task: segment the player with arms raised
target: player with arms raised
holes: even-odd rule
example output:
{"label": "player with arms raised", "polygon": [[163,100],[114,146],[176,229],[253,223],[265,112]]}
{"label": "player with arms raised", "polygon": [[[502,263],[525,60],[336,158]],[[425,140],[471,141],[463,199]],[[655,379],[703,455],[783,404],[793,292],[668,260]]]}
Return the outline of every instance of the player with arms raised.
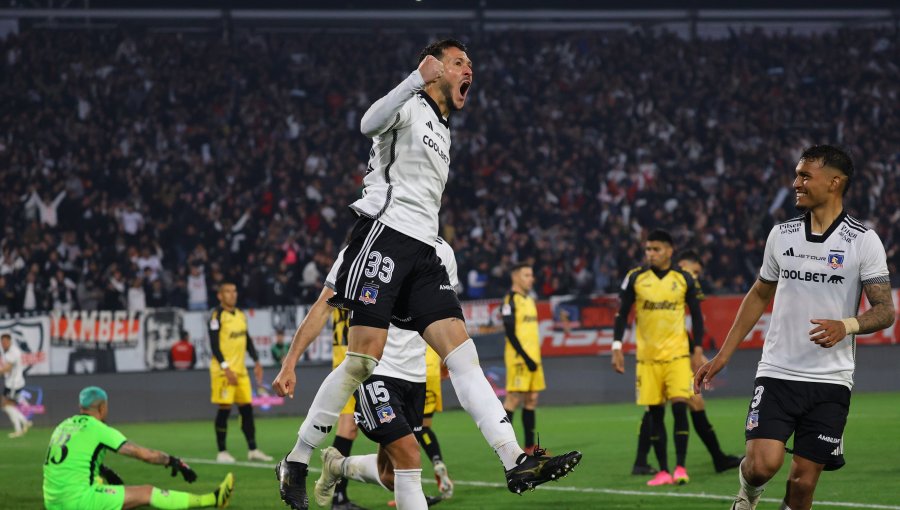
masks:
{"label": "player with arms raised", "polygon": [[[855,364],[855,335],[875,332],[893,324],[895,314],[884,247],[877,234],[844,211],[843,200],[855,172],[851,157],[836,147],[821,145],[807,148],[801,155],[793,184],[797,207],[806,211],[803,215],[773,227],[768,237],[759,278],[745,297],[720,352],[695,373],[695,391],[707,386],[728,361],[774,297],[774,304],[746,421],[746,456],[739,469],[740,489],[731,509],[754,510],[766,484],[783,465],[787,439],[794,434],[793,455],[782,510],[808,510],[812,505],[814,491],[822,471],[838,469],[844,464],[842,436],[847,419]],[[862,291],[873,308],[857,316]]]}
{"label": "player with arms raised", "polygon": [[[336,294],[329,303],[351,310],[348,357],[323,382],[300,429],[295,447],[278,466],[281,498],[293,508],[308,508],[305,481],[312,450],[321,444],[351,393],[372,374],[383,352],[390,322],[401,328],[417,331],[445,362],[460,403],[472,417],[505,468],[508,488],[517,493],[568,473],[582,457],[578,451],[556,457],[527,456],[517,444],[515,435],[479,364],[477,351],[467,332],[460,303],[435,250],[439,212],[450,163],[449,113],[463,108],[473,79],[472,65],[461,42],[446,40],[428,46],[420,55],[418,68],[385,96],[372,105],[360,121],[363,134],[373,139],[363,197],[349,206],[360,216],[353,230],[335,286]],[[415,483],[411,479],[397,480],[398,484]]]}

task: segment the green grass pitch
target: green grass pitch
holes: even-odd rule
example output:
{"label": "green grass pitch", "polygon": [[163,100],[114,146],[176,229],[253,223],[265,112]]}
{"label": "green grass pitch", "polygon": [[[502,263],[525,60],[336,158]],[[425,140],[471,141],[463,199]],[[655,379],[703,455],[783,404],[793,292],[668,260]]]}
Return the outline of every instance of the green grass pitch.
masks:
{"label": "green grass pitch", "polygon": [[[735,471],[715,475],[706,449],[695,435],[691,436],[687,466],[692,481],[687,485],[653,489],[645,486],[646,477],[630,476],[640,409],[632,404],[539,408],[537,416],[541,440],[553,453],[579,448],[585,456],[578,470],[560,481],[547,484],[519,497],[506,491],[501,466],[467,415],[459,410],[436,415],[434,429],[439,437],[448,467],[457,484],[454,497],[437,505],[444,510],[483,509],[637,509],[696,510],[729,508],[729,498],[737,489]],[[899,509],[900,442],[896,436],[900,422],[900,393],[855,394],[845,435],[846,467],[839,471],[822,475],[816,494],[817,507]],[[266,509],[286,508],[280,502],[272,465],[241,462],[233,466],[214,465],[213,405],[208,422],[190,422],[117,425],[113,399],[110,422],[134,442],[187,458],[200,477],[194,485],[170,477],[165,469],[109,453],[107,463],[129,484],[151,484],[164,488],[200,492],[211,491],[229,469],[236,473],[236,488],[231,508]],[[21,439],[0,438],[0,509],[42,509],[41,468],[51,429],[38,427]],[[746,398],[708,400],[708,413],[726,453],[742,453]],[[263,417],[257,418],[257,437],[260,448],[278,458],[293,446],[300,419]],[[386,508],[391,495],[384,490],[351,482],[348,490],[353,501],[370,509]],[[777,508],[784,491],[789,456],[785,466],[770,484],[759,509]],[[246,446],[236,419],[229,423],[229,449],[239,460],[246,457]],[[424,459],[425,493],[437,494],[429,463]],[[373,453],[374,446],[361,435],[354,445],[354,453]],[[674,463],[674,445],[669,440],[670,462]],[[307,485],[311,488],[317,474],[312,474]],[[519,414],[514,423],[520,433]],[[671,416],[666,426],[671,434]]]}

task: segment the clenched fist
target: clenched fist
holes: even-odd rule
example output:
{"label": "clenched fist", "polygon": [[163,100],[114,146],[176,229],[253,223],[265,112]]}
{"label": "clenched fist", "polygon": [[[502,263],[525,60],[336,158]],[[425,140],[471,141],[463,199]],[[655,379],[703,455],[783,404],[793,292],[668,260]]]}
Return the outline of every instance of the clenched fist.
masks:
{"label": "clenched fist", "polygon": [[432,83],[442,77],[444,70],[444,64],[432,55],[427,55],[418,66],[418,70],[426,84]]}

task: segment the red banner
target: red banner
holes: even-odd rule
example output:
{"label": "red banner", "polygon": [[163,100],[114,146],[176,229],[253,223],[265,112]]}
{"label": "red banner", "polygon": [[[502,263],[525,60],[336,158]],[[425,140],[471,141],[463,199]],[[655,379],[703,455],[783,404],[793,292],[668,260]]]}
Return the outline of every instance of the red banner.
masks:
{"label": "red banner", "polygon": [[140,312],[120,310],[116,311],[84,311],[52,312],[50,318],[51,345],[72,346],[85,346],[134,347],[138,346],[140,327]]}
{"label": "red banner", "polygon": [[[618,310],[618,298],[614,295],[591,297],[556,297],[537,303],[543,356],[593,355],[609,351],[612,339],[615,316]],[[731,327],[743,298],[742,294],[725,296],[709,296],[702,304],[706,333],[703,346],[719,348]],[[474,335],[502,332],[503,326],[499,314],[500,300],[463,302],[463,308],[470,333]],[[761,349],[771,318],[771,305],[747,336],[739,348],[746,349]],[[856,336],[859,345],[892,344],[900,343],[900,333],[893,326],[873,334]],[[626,332],[624,347],[626,351],[634,350],[633,331]],[[900,313],[900,289],[893,291],[895,309]],[[864,297],[860,309],[860,314],[871,307]],[[688,315],[685,327],[690,330],[690,319]]]}

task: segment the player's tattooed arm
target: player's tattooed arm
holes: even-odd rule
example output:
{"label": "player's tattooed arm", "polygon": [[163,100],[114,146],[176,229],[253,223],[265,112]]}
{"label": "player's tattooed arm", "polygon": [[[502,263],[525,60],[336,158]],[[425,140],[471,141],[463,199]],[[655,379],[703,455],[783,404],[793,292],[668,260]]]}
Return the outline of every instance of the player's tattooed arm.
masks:
{"label": "player's tattooed arm", "polygon": [[864,285],[864,291],[868,300],[871,305],[871,309],[856,317],[859,324],[859,334],[872,333],[886,328],[892,325],[895,319],[895,310],[892,298],[891,288],[889,283],[872,283]]}
{"label": "player's tattooed arm", "polygon": [[152,464],[163,465],[167,464],[169,460],[169,455],[163,452],[143,447],[127,440],[119,449],[117,453],[127,456]]}

